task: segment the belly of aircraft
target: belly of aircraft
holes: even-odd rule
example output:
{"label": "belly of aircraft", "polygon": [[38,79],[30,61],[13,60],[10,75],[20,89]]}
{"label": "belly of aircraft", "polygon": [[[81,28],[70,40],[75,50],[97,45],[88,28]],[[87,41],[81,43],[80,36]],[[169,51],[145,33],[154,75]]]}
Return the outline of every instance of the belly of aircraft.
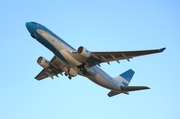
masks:
{"label": "belly of aircraft", "polygon": [[92,76],[90,76],[86,77],[95,83],[103,87],[113,90],[118,90],[119,92],[119,88],[114,85],[113,83],[113,79],[108,75],[104,74],[104,72],[100,72],[102,71],[98,69],[101,69],[96,66],[93,67],[94,72],[95,72],[97,73]]}

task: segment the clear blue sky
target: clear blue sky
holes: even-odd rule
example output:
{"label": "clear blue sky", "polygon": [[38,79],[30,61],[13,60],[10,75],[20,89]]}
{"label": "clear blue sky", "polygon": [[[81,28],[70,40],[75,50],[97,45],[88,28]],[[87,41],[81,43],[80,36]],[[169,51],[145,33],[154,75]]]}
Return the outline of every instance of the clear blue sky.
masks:
{"label": "clear blue sky", "polygon": [[[27,1],[21,0],[17,1],[7,0],[0,0],[0,37],[0,49],[1,59],[0,64],[1,68],[0,72],[1,76],[0,81],[0,119],[58,119],[62,118],[67,119],[112,119],[116,118],[129,119],[155,119],[159,118],[166,119],[176,119],[180,118],[180,62],[180,0],[144,0],[132,1],[126,0],[122,1],[118,0],[94,0],[90,1],[86,0],[64,1],[66,0],[54,1],[35,0]],[[163,53],[139,57],[132,59],[131,62],[123,61],[119,64],[114,62],[110,65],[106,64],[102,64],[102,68],[113,77],[118,75],[131,67],[136,72],[130,85],[143,85],[148,86],[152,89],[143,91],[133,92],[128,95],[123,94],[110,98],[106,95],[110,90],[100,87],[84,77],[78,76],[70,80],[66,76],[61,76],[53,80],[49,78],[42,81],[37,81],[33,78],[43,69],[36,63],[36,59],[40,56],[44,56],[45,58],[50,60],[53,54],[35,40],[31,38],[25,26],[27,21],[34,21],[43,24],[76,49],[81,45],[92,51],[110,51],[133,50],[150,49],[166,47],[167,48]]]}

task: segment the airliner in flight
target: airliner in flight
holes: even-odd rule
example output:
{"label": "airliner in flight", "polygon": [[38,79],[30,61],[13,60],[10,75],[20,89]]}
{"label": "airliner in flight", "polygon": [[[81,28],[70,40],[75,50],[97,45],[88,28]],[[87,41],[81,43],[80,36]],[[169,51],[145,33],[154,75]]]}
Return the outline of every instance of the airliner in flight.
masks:
{"label": "airliner in flight", "polygon": [[80,75],[86,77],[92,81],[93,82],[105,88],[110,89],[108,96],[111,97],[122,93],[127,94],[131,91],[149,89],[149,87],[145,86],[129,86],[129,84],[135,72],[131,69],[128,70],[114,78],[110,76],[106,73],[100,68],[100,64],[105,62],[109,64],[110,64],[111,61],[115,61],[120,64],[120,60],[125,60],[129,61],[131,58],[144,55],[163,52],[165,48],[149,50],[129,51],[104,52],[94,52],[87,50],[84,46],[80,46],[77,50],[75,49],[43,25],[40,24],[35,22],[28,22],[27,21],[26,26],[31,36],[47,48],[54,53],[54,55],[50,61],[41,56],[37,59],[37,63],[44,68],[42,70],[34,79],[41,80],[45,78],[50,77],[53,79],[54,76],[58,77],[58,74],[68,76],[69,79],[78,75]]}

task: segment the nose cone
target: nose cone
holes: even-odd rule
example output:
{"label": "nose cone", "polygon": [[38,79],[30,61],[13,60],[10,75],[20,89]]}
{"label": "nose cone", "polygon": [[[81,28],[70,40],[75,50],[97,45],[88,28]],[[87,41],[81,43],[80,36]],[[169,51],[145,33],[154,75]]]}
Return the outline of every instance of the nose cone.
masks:
{"label": "nose cone", "polygon": [[31,23],[32,22],[26,22],[26,27],[31,34],[33,31],[33,27]]}
{"label": "nose cone", "polygon": [[34,23],[36,22],[27,22],[25,23],[26,27],[30,33],[34,33],[36,31],[37,27],[38,26]]}
{"label": "nose cone", "polygon": [[27,28],[28,28],[28,27],[30,23],[31,22],[26,22],[25,24]]}
{"label": "nose cone", "polygon": [[32,27],[30,22],[27,22],[25,23],[26,27],[31,34],[32,31]]}

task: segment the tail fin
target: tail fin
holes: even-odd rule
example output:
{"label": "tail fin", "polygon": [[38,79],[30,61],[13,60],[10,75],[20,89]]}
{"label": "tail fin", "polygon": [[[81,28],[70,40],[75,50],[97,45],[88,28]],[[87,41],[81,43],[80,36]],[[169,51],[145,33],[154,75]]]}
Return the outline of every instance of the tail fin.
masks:
{"label": "tail fin", "polygon": [[114,78],[119,81],[120,81],[120,83],[124,86],[128,86],[135,72],[131,69],[128,70],[116,77]]}

